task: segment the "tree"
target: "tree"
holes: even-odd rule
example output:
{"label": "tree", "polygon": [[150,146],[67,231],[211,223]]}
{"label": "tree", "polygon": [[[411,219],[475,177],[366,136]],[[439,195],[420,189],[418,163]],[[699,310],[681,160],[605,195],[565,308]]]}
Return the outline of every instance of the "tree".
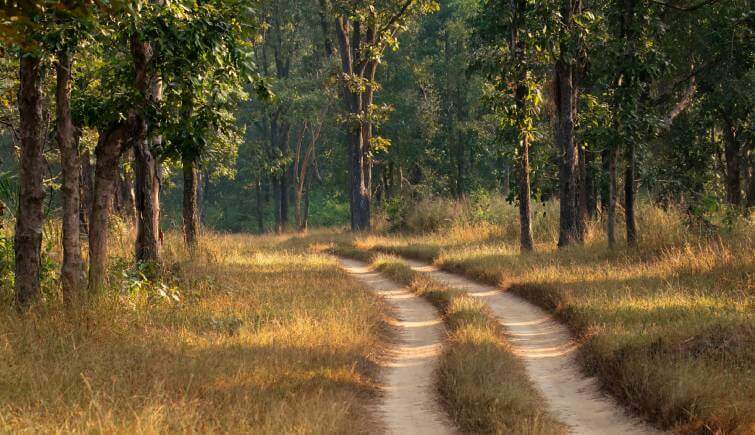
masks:
{"label": "tree", "polygon": [[580,240],[578,208],[578,180],[579,154],[574,132],[577,105],[578,85],[577,59],[579,55],[578,50],[578,34],[575,22],[581,12],[581,0],[562,0],[560,7],[560,26],[558,46],[558,55],[555,62],[554,95],[555,110],[556,114],[555,131],[556,144],[562,154],[560,167],[559,188],[560,192],[559,247],[568,246]]}
{"label": "tree", "polygon": [[374,104],[375,92],[380,88],[376,80],[377,69],[387,47],[397,48],[397,35],[411,18],[437,10],[438,3],[428,0],[395,0],[386,2],[364,1],[353,2],[338,0],[333,3],[333,9],[336,19],[336,30],[342,69],[342,97],[347,114],[344,118],[348,139],[351,227],[353,231],[362,231],[371,229],[370,211],[372,175],[371,148],[373,141],[373,126],[386,117],[386,107],[380,107]]}
{"label": "tree", "polygon": [[[542,102],[539,86],[542,81],[548,54],[542,49],[546,35],[534,29],[543,29],[544,10],[528,0],[517,0],[507,5],[494,1],[487,1],[480,12],[478,35],[480,47],[478,53],[478,65],[484,70],[497,98],[491,102],[502,111],[504,124],[513,128],[516,147],[517,182],[520,222],[520,246],[523,251],[533,250],[531,215],[530,148],[535,131],[535,120]],[[513,97],[513,105],[499,98],[501,96]]]}

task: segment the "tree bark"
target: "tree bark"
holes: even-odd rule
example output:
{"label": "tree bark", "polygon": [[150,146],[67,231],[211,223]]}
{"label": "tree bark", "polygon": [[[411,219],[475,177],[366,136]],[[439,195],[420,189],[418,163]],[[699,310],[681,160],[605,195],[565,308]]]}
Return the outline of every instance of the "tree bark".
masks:
{"label": "tree bark", "polygon": [[585,193],[587,213],[588,219],[596,219],[598,211],[596,177],[594,165],[595,159],[595,153],[585,146],[584,151],[584,180],[583,189]]}
{"label": "tree bark", "polygon": [[[151,139],[148,134],[149,128],[143,114],[139,113],[137,117],[136,126],[134,133],[134,158],[135,198],[137,229],[137,235],[135,245],[135,255],[137,262],[159,262],[160,256],[160,240],[159,215],[160,211],[159,196],[160,189],[159,164],[154,152],[161,146],[161,139],[157,137]],[[144,107],[161,98],[162,84],[158,78],[150,78],[148,74],[148,66],[153,54],[150,44],[139,40],[137,35],[133,35],[131,43],[132,52],[137,78],[135,84],[136,89],[145,96]]]}
{"label": "tree bark", "polygon": [[749,163],[748,172],[748,182],[747,205],[748,208],[755,208],[755,150],[753,147],[753,143],[750,141],[749,145],[750,147]]}
{"label": "tree bark", "polygon": [[609,182],[609,194],[607,212],[607,236],[609,247],[614,247],[616,243],[616,218],[617,196],[617,148],[612,144],[607,153],[608,172]]}
{"label": "tree bark", "polygon": [[[556,142],[561,150],[561,162],[559,176],[559,186],[560,208],[558,247],[564,247],[580,241],[577,207],[577,174],[578,156],[577,145],[574,139],[574,106],[576,95],[574,83],[574,67],[566,61],[563,54],[556,63],[556,104],[557,108],[556,135]],[[570,19],[571,15],[569,14],[563,19]],[[562,51],[566,49],[562,46]]]}
{"label": "tree bark", "polygon": [[101,291],[107,285],[107,278],[108,240],[109,236],[108,225],[108,220],[112,207],[115,182],[118,172],[119,162],[127,137],[131,131],[131,122],[114,124],[101,133],[95,151],[96,158],[94,188],[89,230],[89,278],[88,285],[90,293],[95,294]]}
{"label": "tree bark", "polygon": [[[119,206],[118,211],[121,217],[129,221],[133,221],[135,214],[135,200],[134,187],[132,179],[125,171],[125,167],[121,167],[118,172],[116,191],[119,199]],[[126,152],[125,160],[129,160],[133,162],[132,154],[127,151]]]}
{"label": "tree bark", "polygon": [[20,82],[18,100],[20,121],[19,204],[16,223],[14,244],[15,258],[15,298],[19,307],[27,307],[40,292],[40,272],[43,217],[43,206],[45,195],[43,184],[44,163],[43,144],[42,98],[42,73],[41,60],[33,54],[22,50],[19,69]]}
{"label": "tree bark", "polygon": [[[352,231],[367,231],[371,229],[370,212],[371,193],[369,187],[371,183],[368,156],[371,130],[367,122],[362,119],[372,103],[372,86],[367,86],[367,91],[355,90],[344,80],[342,90],[342,95],[345,106],[353,119],[349,120],[348,142],[349,150],[348,155],[351,227]],[[346,17],[340,16],[337,20],[338,37],[343,73],[348,76],[358,76],[362,79],[374,79],[377,63],[360,59],[361,44],[373,42],[369,35],[362,41],[360,22],[354,23],[353,30],[350,22]]]}
{"label": "tree bark", "polygon": [[184,237],[187,244],[191,250],[196,247],[198,243],[199,229],[199,218],[197,202],[198,196],[198,174],[193,160],[189,158],[182,159],[183,182],[183,223]]}
{"label": "tree bark", "polygon": [[586,151],[584,144],[578,145],[577,190],[577,198],[576,202],[577,212],[577,219],[578,241],[584,243],[586,236],[587,228],[589,219],[588,202],[587,172]]}
{"label": "tree bark", "polygon": [[258,230],[259,234],[263,234],[265,231],[264,224],[263,205],[263,196],[262,192],[263,186],[261,180],[258,180],[255,191],[256,200],[256,204],[257,208],[256,213]]}
{"label": "tree bark", "polygon": [[80,157],[81,172],[80,179],[80,206],[79,219],[81,232],[88,234],[93,201],[94,175],[94,168],[91,163],[91,158],[89,150],[85,150]]}
{"label": "tree bark", "polygon": [[160,187],[159,172],[159,164],[153,155],[149,142],[145,137],[135,140],[134,149],[135,199],[137,223],[137,234],[135,248],[136,262],[159,262],[160,249],[159,214],[160,210],[159,197]]}
{"label": "tree bark", "polygon": [[636,246],[637,242],[637,235],[635,213],[635,146],[633,142],[628,144],[626,148],[625,188],[625,211],[626,229],[627,243],[631,246]]}
{"label": "tree bark", "polygon": [[71,303],[81,289],[83,280],[83,263],[81,255],[79,214],[80,210],[80,194],[79,190],[80,168],[78,152],[78,146],[75,136],[75,130],[71,115],[70,104],[73,57],[71,52],[65,49],[57,52],[56,73],[57,86],[56,93],[57,137],[61,155],[62,176],[63,180],[61,189],[63,206],[62,227],[63,262],[61,269],[61,281],[64,300]]}
{"label": "tree bark", "polygon": [[515,90],[516,124],[518,140],[518,190],[520,225],[520,246],[522,251],[531,251],[534,247],[531,222],[531,195],[529,157],[529,134],[527,122],[528,110],[526,99],[529,92],[526,81],[527,73],[523,65],[526,49],[524,40],[518,34],[524,30],[524,21],[526,10],[526,0],[517,0],[513,5],[514,24],[511,45],[514,49],[515,63],[521,63],[517,79],[517,85]]}
{"label": "tree bark", "polygon": [[740,163],[740,143],[737,136],[737,129],[727,117],[724,117],[724,136],[725,140],[724,153],[725,158],[724,175],[726,190],[726,198],[728,203],[737,207],[741,205],[741,186]]}

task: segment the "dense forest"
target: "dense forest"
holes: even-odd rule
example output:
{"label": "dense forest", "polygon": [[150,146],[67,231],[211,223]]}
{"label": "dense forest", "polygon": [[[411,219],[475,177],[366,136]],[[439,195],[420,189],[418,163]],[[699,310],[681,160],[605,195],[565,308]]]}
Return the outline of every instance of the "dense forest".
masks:
{"label": "dense forest", "polygon": [[[548,390],[519,357],[504,320],[510,313],[493,311],[447,289],[459,283],[403,263],[401,257],[434,263],[437,268],[503,288],[565,325],[563,335],[580,343],[579,358],[568,363],[599,379],[600,390],[658,428],[690,433],[749,433],[753,429],[753,272],[755,269],[755,5],[749,0],[72,0],[4,1],[0,10],[0,365],[26,367],[15,382],[0,379],[0,431],[241,431],[271,433],[363,432],[374,418],[373,350],[382,342],[380,297],[366,291],[354,295],[356,263],[338,263],[332,255],[355,258],[428,300],[441,314],[448,335],[433,389],[439,390],[452,427],[468,433],[560,433],[564,431],[640,431],[639,426],[592,426],[563,416],[557,403],[550,411],[534,411]],[[332,370],[312,384],[298,384],[297,375],[264,393],[277,398],[264,405],[239,392],[213,391],[208,383],[190,394],[183,361],[189,353],[211,378],[257,361],[272,378],[278,369],[230,350],[236,342],[266,346],[282,368],[306,360],[302,373]],[[118,366],[110,393],[102,358],[136,358],[140,368]],[[142,337],[171,337],[172,356],[147,370],[154,352],[166,345]],[[178,417],[147,416],[152,408],[181,403]],[[276,405],[280,395],[293,394],[306,405],[299,411]],[[482,365],[490,379],[517,378],[522,384],[480,383]],[[50,371],[49,363],[73,353],[77,362]],[[215,344],[229,353],[222,363],[205,355]],[[121,339],[143,343],[119,355]],[[279,348],[300,343],[303,350],[285,355]],[[332,378],[342,376],[359,387],[337,386]],[[335,341],[300,331],[320,328]],[[159,379],[128,387],[129,377]],[[201,412],[203,387],[213,397]],[[374,427],[392,432],[391,418]],[[40,372],[62,393],[36,379]],[[337,346],[311,357],[311,349]]]}

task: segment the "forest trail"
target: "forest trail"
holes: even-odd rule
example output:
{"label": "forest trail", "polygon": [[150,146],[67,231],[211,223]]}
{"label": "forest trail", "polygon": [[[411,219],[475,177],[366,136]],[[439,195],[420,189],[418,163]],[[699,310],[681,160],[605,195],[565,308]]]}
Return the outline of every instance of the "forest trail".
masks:
{"label": "forest trail", "polygon": [[348,259],[339,259],[344,269],[350,274],[368,285],[370,289],[384,299],[392,309],[392,316],[388,321],[398,332],[397,341],[389,351],[385,362],[380,363],[384,369],[384,394],[377,411],[385,425],[387,433],[404,434],[430,434],[435,435],[456,433],[453,425],[446,416],[439,402],[435,387],[435,370],[442,347],[444,329],[441,317],[432,305],[401,286],[385,278],[381,274],[370,269],[366,264]]}
{"label": "forest trail", "polygon": [[434,266],[413,260],[403,259],[414,271],[425,273],[435,280],[447,286],[466,291],[470,296],[479,298],[485,301],[506,331],[507,338],[516,354],[523,359],[530,377],[546,399],[555,417],[568,426],[576,434],[655,434],[659,432],[625,413],[621,405],[601,391],[596,379],[583,374],[576,359],[578,347],[567,328],[540,308],[511,293],[502,292],[499,288],[480,284],[463,277],[440,270]]}

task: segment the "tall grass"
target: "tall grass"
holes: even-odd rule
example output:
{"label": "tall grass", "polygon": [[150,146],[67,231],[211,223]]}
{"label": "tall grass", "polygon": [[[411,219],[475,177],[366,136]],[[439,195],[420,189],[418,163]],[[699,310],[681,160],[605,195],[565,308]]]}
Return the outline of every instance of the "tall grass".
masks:
{"label": "tall grass", "polygon": [[[640,240],[638,247],[607,248],[600,221],[592,224],[585,245],[557,250],[558,203],[539,204],[534,211],[536,252],[521,254],[517,245],[518,225],[514,207],[493,199],[485,215],[497,214],[504,218],[475,218],[474,205],[468,202],[442,208],[455,214],[445,227],[414,235],[365,237],[356,244],[360,247],[433,260],[443,268],[504,287],[554,312],[584,341],[581,356],[585,369],[600,376],[606,388],[661,426],[683,432],[750,432],[755,430],[755,322],[752,315],[755,283],[755,221],[750,217],[731,221],[727,216],[709,217],[704,226],[676,207],[662,208],[647,202],[640,203],[637,211]],[[417,206],[417,213],[429,209]]]}
{"label": "tall grass", "polygon": [[129,264],[131,245],[128,232],[120,242],[116,237],[112,245],[113,289],[78,310],[66,309],[51,300],[22,315],[7,307],[0,308],[0,432],[103,432],[107,433],[238,432],[267,433],[361,433],[377,428],[366,405],[376,394],[372,356],[380,346],[382,304],[352,281],[330,257],[307,251],[306,246],[286,237],[259,237],[206,234],[199,255],[188,256],[178,234],[167,234],[165,246],[165,277],[160,285],[143,283]]}

